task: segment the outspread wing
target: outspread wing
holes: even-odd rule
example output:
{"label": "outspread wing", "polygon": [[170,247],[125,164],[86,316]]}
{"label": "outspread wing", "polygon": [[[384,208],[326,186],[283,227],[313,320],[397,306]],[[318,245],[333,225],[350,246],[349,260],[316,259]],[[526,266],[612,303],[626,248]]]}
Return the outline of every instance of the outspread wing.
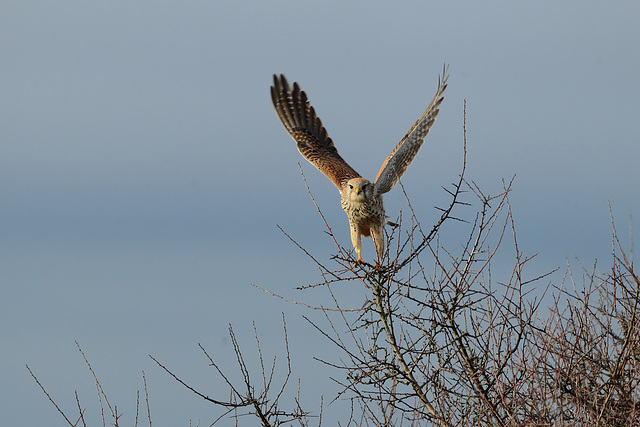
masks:
{"label": "outspread wing", "polygon": [[408,166],[413,160],[424,142],[424,140],[434,122],[439,112],[439,106],[444,98],[442,95],[447,86],[447,66],[443,71],[442,79],[439,78],[439,84],[437,92],[429,105],[421,116],[402,139],[387,158],[383,164],[374,182],[375,187],[375,191],[379,194],[385,193],[391,190],[406,170]]}
{"label": "outspread wing", "polygon": [[304,91],[300,90],[298,84],[294,83],[291,89],[284,75],[274,76],[274,84],[271,88],[271,94],[273,105],[280,120],[292,138],[296,141],[298,149],[304,157],[324,174],[342,191],[348,180],[360,176],[339,154],[321,121],[317,116],[314,109],[310,104]]}

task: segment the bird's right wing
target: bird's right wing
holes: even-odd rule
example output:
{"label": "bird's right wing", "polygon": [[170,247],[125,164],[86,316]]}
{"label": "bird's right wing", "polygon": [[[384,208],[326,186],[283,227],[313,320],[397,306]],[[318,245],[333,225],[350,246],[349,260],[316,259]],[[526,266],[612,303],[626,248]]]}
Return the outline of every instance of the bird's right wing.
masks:
{"label": "bird's right wing", "polygon": [[339,154],[321,121],[310,104],[304,91],[300,90],[298,84],[294,82],[293,88],[290,87],[284,75],[274,75],[274,83],[271,87],[271,95],[274,108],[283,125],[290,135],[296,141],[298,149],[303,156],[326,176],[342,191],[348,180],[360,176]]}

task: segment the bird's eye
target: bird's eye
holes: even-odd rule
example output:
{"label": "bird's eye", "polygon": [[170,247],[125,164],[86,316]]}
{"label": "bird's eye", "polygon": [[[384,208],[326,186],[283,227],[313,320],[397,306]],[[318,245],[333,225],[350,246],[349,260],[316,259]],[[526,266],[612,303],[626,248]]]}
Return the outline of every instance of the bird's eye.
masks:
{"label": "bird's eye", "polygon": [[353,189],[353,185],[349,184],[349,188],[352,189]]}

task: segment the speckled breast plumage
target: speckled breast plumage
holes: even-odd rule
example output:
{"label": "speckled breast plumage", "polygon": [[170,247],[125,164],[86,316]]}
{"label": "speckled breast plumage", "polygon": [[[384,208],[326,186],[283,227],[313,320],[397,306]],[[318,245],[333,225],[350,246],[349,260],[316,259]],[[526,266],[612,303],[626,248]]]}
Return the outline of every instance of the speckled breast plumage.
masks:
{"label": "speckled breast plumage", "polygon": [[385,217],[385,213],[382,200],[382,196],[378,195],[370,198],[361,203],[350,201],[346,195],[342,195],[341,200],[341,205],[343,209],[347,214],[349,221],[356,224],[360,227],[360,231],[363,236],[369,236],[369,229],[374,226],[381,227],[384,225]]}

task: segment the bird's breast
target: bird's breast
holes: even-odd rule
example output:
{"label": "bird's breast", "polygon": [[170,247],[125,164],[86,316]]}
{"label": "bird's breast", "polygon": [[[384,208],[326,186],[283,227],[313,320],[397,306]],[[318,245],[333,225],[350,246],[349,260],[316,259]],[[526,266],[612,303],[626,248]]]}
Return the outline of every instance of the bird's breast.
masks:
{"label": "bird's breast", "polygon": [[379,224],[384,222],[385,214],[381,196],[376,196],[360,201],[355,202],[351,200],[346,196],[341,197],[341,204],[343,209],[347,214],[351,222],[357,223],[362,227],[367,228],[373,224]]}

